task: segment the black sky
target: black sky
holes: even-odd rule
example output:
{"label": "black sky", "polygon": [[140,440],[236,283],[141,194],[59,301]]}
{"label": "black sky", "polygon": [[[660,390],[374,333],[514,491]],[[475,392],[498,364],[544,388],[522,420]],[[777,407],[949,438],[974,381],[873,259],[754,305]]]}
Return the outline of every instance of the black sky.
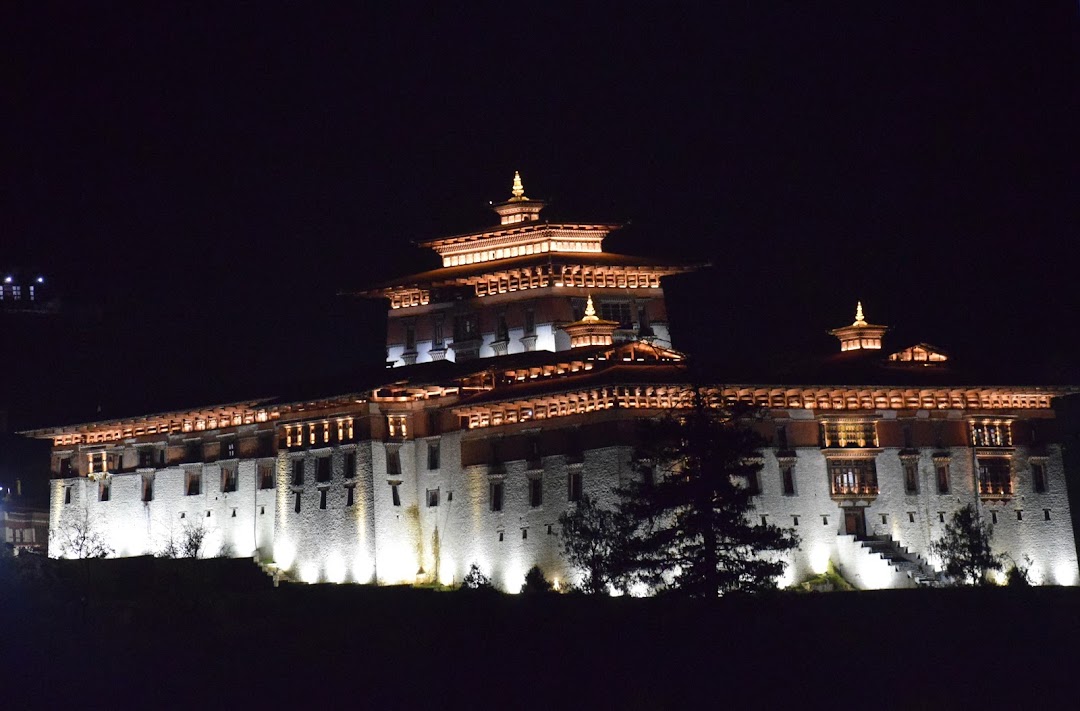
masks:
{"label": "black sky", "polygon": [[70,421],[89,402],[107,412],[274,390],[281,382],[339,373],[382,358],[381,311],[334,295],[341,290],[436,264],[409,242],[487,225],[486,201],[506,198],[514,169],[521,170],[529,196],[552,199],[549,218],[631,221],[607,248],[711,260],[715,269],[668,285],[678,346],[736,369],[769,353],[828,353],[836,343],[824,331],[851,321],[855,299],[862,299],[872,320],[895,327],[894,345],[926,340],[967,357],[989,357],[1016,368],[1015,381],[1033,381],[1074,367],[1078,182],[1078,23],[1076,3],[975,3],[961,9],[903,3],[855,3],[818,11],[754,2],[738,9],[522,6],[497,12],[413,6],[388,12],[279,3],[34,4],[7,4],[0,12],[4,96],[0,263],[47,272],[71,302],[102,307],[92,326],[21,359],[6,386],[12,421]]}

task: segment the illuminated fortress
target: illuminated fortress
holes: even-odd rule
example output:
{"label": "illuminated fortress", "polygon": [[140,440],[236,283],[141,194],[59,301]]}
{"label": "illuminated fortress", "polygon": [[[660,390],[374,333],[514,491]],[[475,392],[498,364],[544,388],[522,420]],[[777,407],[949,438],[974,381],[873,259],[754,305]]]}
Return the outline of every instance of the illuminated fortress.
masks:
{"label": "illuminated fortress", "polygon": [[[578,576],[562,559],[557,517],[585,493],[614,506],[612,488],[634,474],[630,465],[637,422],[688,403],[685,356],[672,349],[661,280],[690,266],[605,252],[601,242],[617,225],[543,222],[544,202],[528,199],[516,174],[510,199],[494,207],[499,223],[487,230],[426,242],[442,259],[443,267],[378,285],[362,295],[388,299],[387,370],[381,382],[357,383],[334,396],[295,400],[271,398],[38,430],[26,434],[53,441],[49,555],[63,556],[66,533],[81,522],[103,535],[116,556],[157,554],[195,530],[205,531],[204,555],[254,556],[279,574],[308,582],[457,583],[474,562],[502,588],[515,592],[534,563],[560,583]],[[706,389],[717,403],[745,402],[762,408],[761,432],[770,443],[757,479],[754,518],[794,529],[802,539],[781,582],[788,585],[824,571],[830,562],[860,588],[912,587],[935,576],[929,549],[954,511],[972,502],[994,525],[994,549],[1029,567],[1035,583],[1077,585],[1077,558],[1052,403],[1066,388],[972,385],[942,350],[922,342],[891,353],[882,349],[886,327],[867,323],[860,303],[853,324],[829,331],[839,339],[839,351],[817,368],[773,382],[714,383]]]}

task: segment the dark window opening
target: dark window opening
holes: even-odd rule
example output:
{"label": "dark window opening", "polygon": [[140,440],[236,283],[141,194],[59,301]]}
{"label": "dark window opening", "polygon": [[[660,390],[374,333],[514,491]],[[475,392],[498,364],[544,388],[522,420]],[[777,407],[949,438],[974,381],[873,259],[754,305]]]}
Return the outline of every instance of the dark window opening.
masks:
{"label": "dark window opening", "polygon": [[199,495],[201,492],[201,472],[195,471],[187,472],[186,491],[186,495]]}
{"label": "dark window opening", "polygon": [[945,523],[945,513],[943,512],[938,512],[938,518],[940,523]]}
{"label": "dark window opening", "polygon": [[916,462],[912,461],[905,461],[903,464],[904,477],[905,493],[910,494],[914,494],[918,493],[918,467]]}
{"label": "dark window opening", "polygon": [[346,507],[352,507],[354,504],[354,500],[355,486],[347,486],[346,489],[347,498],[346,503]]}
{"label": "dark window opening", "polygon": [[443,347],[445,341],[444,332],[444,320],[441,315],[434,318],[433,329],[433,344],[435,348],[439,348]]}
{"label": "dark window opening", "polygon": [[427,466],[428,470],[436,470],[440,468],[441,464],[441,446],[439,440],[428,441],[427,456]]}
{"label": "dark window opening", "polygon": [[142,502],[152,502],[154,497],[153,486],[153,476],[143,476],[142,481]]}
{"label": "dark window opening", "polygon": [[71,504],[72,500],[72,487],[70,486],[65,487],[64,501],[64,505]]}
{"label": "dark window opening", "polygon": [[524,320],[524,326],[523,330],[525,335],[535,335],[535,310],[531,308],[525,309]]}
{"label": "dark window opening", "polygon": [[783,465],[781,469],[783,489],[783,494],[789,496],[795,495],[794,470],[794,465]]}
{"label": "dark window opening", "polygon": [[327,489],[320,489],[320,503],[319,508],[325,510],[327,507]]}
{"label": "dark window opening", "polygon": [[652,466],[642,467],[642,482],[645,488],[652,488],[655,484],[655,471]]}
{"label": "dark window opening", "polygon": [[795,526],[799,526],[799,517],[796,515],[797,516],[793,516],[793,525]]}
{"label": "dark window opening", "polygon": [[111,482],[108,478],[100,480],[99,485],[99,501],[106,502],[110,500],[111,490]]}
{"label": "dark window opening", "polygon": [[156,450],[148,448],[141,448],[138,450],[139,466],[141,468],[147,468],[155,466],[157,458],[155,456]]}
{"label": "dark window opening", "polygon": [[534,508],[542,505],[543,499],[543,494],[542,479],[538,478],[533,478],[528,481],[530,506]]}
{"label": "dark window opening", "polygon": [[259,484],[259,489],[270,489],[274,488],[274,483],[273,468],[271,464],[267,463],[261,463],[258,468]]}
{"label": "dark window opening", "polygon": [[[633,312],[628,302],[601,302],[599,306],[600,316],[602,320],[614,321],[619,324],[618,328],[623,329],[629,329],[633,328]],[[582,310],[582,317],[584,314],[584,310]]]}
{"label": "dark window opening", "polygon": [[1045,466],[1041,463],[1032,463],[1031,467],[1034,491],[1037,493],[1045,493],[1047,489],[1046,483]]}
{"label": "dark window opening", "polygon": [[882,525],[887,525],[887,514],[881,514],[880,516]]}
{"label": "dark window opening", "polygon": [[327,456],[323,457],[319,457],[316,461],[316,479],[317,483],[325,483],[330,481],[331,477],[331,462],[330,457]]}
{"label": "dark window opening", "polygon": [[746,475],[747,487],[751,495],[760,495],[762,492],[760,482],[759,472],[750,472]]}
{"label": "dark window opening", "polygon": [[1044,509],[1044,519],[1045,521],[1049,521],[1051,520],[1050,509]]}
{"label": "dark window opening", "polygon": [[939,494],[948,494],[950,489],[949,482],[949,465],[946,463],[938,463],[936,466],[936,472],[937,490]]}
{"label": "dark window opening", "polygon": [[522,538],[523,540],[528,538],[528,529],[524,528],[522,530]]}
{"label": "dark window opening", "polygon": [[864,460],[832,460],[829,464],[831,490],[832,496],[853,496],[876,495],[878,491],[875,460],[870,459]]}
{"label": "dark window opening", "polygon": [[427,507],[431,508],[439,506],[440,491],[437,487],[436,489],[428,489],[426,492],[426,499]]}
{"label": "dark window opening", "polygon": [[502,481],[490,482],[489,489],[489,498],[490,510],[496,512],[503,510],[504,484]]}
{"label": "dark window opening", "polygon": [[348,479],[356,477],[356,453],[351,451],[344,454],[344,477]]}
{"label": "dark window opening", "polygon": [[992,511],[991,514],[992,521],[993,525],[998,523],[998,516],[996,511]]}
{"label": "dark window opening", "polygon": [[236,467],[222,467],[221,472],[221,491],[226,493],[237,491],[238,483],[238,475]]}
{"label": "dark window opening", "polygon": [[788,450],[788,439],[787,430],[785,425],[778,425],[776,428],[776,433],[777,447],[781,450]]}
{"label": "dark window opening", "polygon": [[473,339],[477,337],[479,331],[478,324],[478,318],[476,314],[463,314],[455,317],[453,327],[455,341],[465,341]]}
{"label": "dark window opening", "polygon": [[386,454],[386,473],[393,476],[400,475],[401,471],[401,466],[400,453],[398,449],[394,448],[395,449],[387,449]]}
{"label": "dark window opening", "polygon": [[1010,460],[1003,458],[990,458],[978,460],[979,478],[979,490],[981,495],[1002,496],[1011,496],[1011,471]]}
{"label": "dark window opening", "polygon": [[580,500],[582,496],[582,472],[578,471],[572,471],[568,473],[568,501],[572,502],[576,502]]}
{"label": "dark window opening", "polygon": [[304,484],[305,474],[305,462],[301,459],[293,460],[292,475],[292,485],[296,486],[300,486]]}
{"label": "dark window opening", "polygon": [[915,513],[913,512],[908,512],[908,515],[909,523],[914,523],[915,521]]}
{"label": "dark window opening", "polygon": [[1017,510],[1016,513],[1016,518],[1019,522],[1023,520],[1023,514],[1022,510]]}
{"label": "dark window opening", "polygon": [[401,502],[399,488],[399,484],[395,483],[391,484],[392,504],[393,506],[397,507],[401,506]]}
{"label": "dark window opening", "polygon": [[301,499],[302,493],[299,491],[295,492],[295,497],[294,512],[298,514],[301,510]]}

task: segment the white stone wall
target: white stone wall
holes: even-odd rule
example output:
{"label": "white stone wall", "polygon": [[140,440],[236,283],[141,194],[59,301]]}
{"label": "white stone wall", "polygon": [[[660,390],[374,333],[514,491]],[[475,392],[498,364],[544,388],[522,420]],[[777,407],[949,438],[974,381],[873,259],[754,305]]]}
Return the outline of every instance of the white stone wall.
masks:
{"label": "white stone wall", "polygon": [[[273,556],[278,566],[305,582],[372,582],[375,574],[375,538],[373,534],[373,507],[371,483],[372,442],[279,453],[277,461],[276,511]],[[316,461],[322,457],[330,457],[330,482],[317,482]],[[297,486],[292,485],[293,462],[299,459],[305,462],[304,484]],[[345,471],[346,455],[349,451],[356,454],[356,477],[347,477]],[[348,504],[348,490],[353,487],[353,504]],[[326,508],[321,508],[323,490],[326,494]],[[296,495],[300,496],[300,512],[296,511]]]}
{"label": "white stone wall", "polygon": [[[563,454],[542,458],[542,470],[529,471],[524,460],[505,462],[501,474],[493,473],[489,465],[460,466],[460,431],[441,436],[442,466],[438,471],[426,471],[426,442],[419,442],[415,472],[423,569],[430,575],[435,576],[435,529],[439,532],[437,580],[445,584],[459,584],[473,562],[501,588],[509,592],[518,592],[529,568],[538,564],[550,580],[566,581],[577,576],[562,560],[558,518],[568,507],[568,470],[573,467],[581,468],[583,492],[610,506],[615,504],[612,490],[628,472],[630,447],[610,447],[585,451],[583,464],[568,464]],[[501,477],[504,487],[502,511],[491,511],[490,483]],[[529,477],[539,477],[542,483],[542,505],[532,508],[529,496]],[[439,488],[440,502],[438,507],[426,507],[426,491]]]}
{"label": "white stone wall", "polygon": [[[1031,574],[1043,584],[1079,585],[1076,554],[1060,448],[1051,446],[1047,452],[1047,493],[1035,493],[1026,449],[1020,447],[1014,452],[1013,497],[1003,501],[982,501],[975,494],[973,449],[966,447],[949,448],[950,488],[948,494],[937,494],[934,450],[921,450],[918,455],[919,484],[917,493],[906,494],[900,449],[887,448],[875,457],[879,492],[865,510],[867,534],[888,536],[933,565],[941,565],[929,552],[930,543],[940,538],[953,513],[970,503],[978,503],[980,513],[988,520],[996,510],[998,520],[992,541],[995,552],[1009,555],[1018,564],[1027,565],[1025,556],[1031,559]],[[755,517],[766,516],[769,523],[793,527],[802,540],[784,582],[794,582],[824,571],[829,561],[838,562],[837,536],[846,532],[842,507],[831,498],[825,454],[818,448],[798,448],[795,469],[795,496],[784,496],[779,463],[773,451],[766,451],[761,478],[761,495],[755,498]],[[1016,510],[1023,510],[1023,521],[1016,520]],[[1050,521],[1045,520],[1045,508],[1050,510]]]}
{"label": "white stone wall", "polygon": [[[535,338],[534,351],[547,351],[566,350],[570,348],[568,336],[562,348],[558,347],[557,335],[563,332],[549,323],[537,323],[535,330]],[[508,329],[509,340],[507,354],[526,352],[522,340],[525,334],[522,327]],[[496,354],[491,344],[496,340],[494,332],[483,333],[478,357],[483,358],[492,357]],[[428,362],[432,360],[430,353],[433,346],[432,339],[416,341],[417,363]],[[403,357],[404,345],[396,345],[388,348],[387,359],[395,368],[406,365]],[[455,361],[452,338],[447,338],[443,344],[446,349],[445,360]]]}
{"label": "white stone wall", "polygon": [[[567,507],[567,479],[570,468],[581,467],[584,492],[608,506],[615,506],[614,488],[631,475],[629,446],[586,449],[581,464],[568,463],[564,454],[543,457],[541,470],[529,471],[524,460],[503,463],[504,498],[502,511],[490,510],[491,465],[461,466],[462,438],[497,434],[455,431],[431,438],[393,442],[372,441],[277,454],[275,489],[256,490],[257,460],[238,460],[238,491],[220,492],[220,463],[177,466],[112,475],[110,502],[98,501],[98,483],[82,478],[52,481],[49,555],[62,556],[57,534],[84,512],[118,557],[158,553],[188,525],[206,526],[205,555],[250,556],[257,550],[303,581],[405,583],[424,582],[459,583],[474,562],[502,588],[515,593],[531,565],[539,565],[550,580],[574,581],[579,575],[562,561],[558,517]],[[919,492],[906,494],[899,449],[885,448],[876,457],[879,492],[865,510],[867,534],[888,536],[934,564],[928,545],[941,536],[953,512],[976,500],[984,517],[997,513],[993,547],[1029,569],[1038,584],[1080,584],[1060,447],[1050,446],[1044,451],[1048,491],[1035,494],[1028,452],[1021,446],[1014,451],[1013,497],[1004,501],[980,501],[975,495],[972,448],[950,449],[950,494],[938,495],[932,450],[918,452]],[[843,508],[831,498],[825,454],[815,446],[796,449],[795,495],[784,495],[779,464],[773,450],[766,450],[753,519],[793,529],[802,539],[781,584],[801,581],[845,559]],[[201,494],[185,496],[185,470],[203,470]],[[528,492],[529,476],[542,478],[543,505],[531,507]],[[316,482],[316,458],[331,458],[331,480],[325,484]],[[304,486],[292,486],[292,462],[299,457],[306,461]],[[440,441],[440,468],[427,469],[428,441]],[[154,500],[142,503],[142,475],[154,472]],[[400,474],[387,472],[387,450],[399,449]],[[346,451],[356,452],[356,478],[343,474]],[[399,482],[400,506],[393,503],[390,480]],[[438,506],[427,506],[427,491],[438,489]],[[347,503],[347,485],[355,486],[352,506]],[[64,505],[64,490],[71,486],[72,501]],[[327,508],[319,508],[322,489],[326,490]],[[297,492],[301,498],[301,512],[294,511]]]}
{"label": "white stone wall", "polygon": [[[85,517],[117,557],[161,554],[171,539],[179,545],[187,527],[202,527],[205,531],[202,556],[251,557],[260,549],[269,554],[274,532],[275,500],[274,490],[257,490],[257,460],[230,460],[238,469],[237,492],[221,492],[221,462],[139,470],[109,475],[110,496],[108,501],[99,501],[99,484],[84,477],[52,481],[49,555],[61,558],[64,554],[60,541],[71,522]],[[186,496],[186,472],[194,469],[202,470],[201,492],[197,495]],[[153,501],[142,502],[143,475],[153,475]],[[65,488],[72,488],[72,503],[64,505]]]}

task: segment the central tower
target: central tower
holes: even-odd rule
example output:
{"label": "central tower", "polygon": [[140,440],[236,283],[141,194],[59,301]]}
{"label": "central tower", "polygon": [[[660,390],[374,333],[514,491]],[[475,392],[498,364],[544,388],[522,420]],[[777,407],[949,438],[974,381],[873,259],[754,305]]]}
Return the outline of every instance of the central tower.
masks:
{"label": "central tower", "polygon": [[360,294],[388,299],[387,356],[390,367],[444,359],[460,361],[539,350],[559,351],[571,348],[571,338],[561,327],[582,320],[590,293],[600,319],[618,324],[611,338],[616,342],[644,338],[654,339],[661,345],[671,345],[661,280],[663,276],[690,271],[691,266],[605,252],[601,243],[619,224],[553,223],[540,219],[545,202],[528,198],[519,173],[515,172],[510,198],[493,206],[500,223],[484,230],[426,241],[419,245],[434,250],[443,260],[439,269],[394,279]]}

